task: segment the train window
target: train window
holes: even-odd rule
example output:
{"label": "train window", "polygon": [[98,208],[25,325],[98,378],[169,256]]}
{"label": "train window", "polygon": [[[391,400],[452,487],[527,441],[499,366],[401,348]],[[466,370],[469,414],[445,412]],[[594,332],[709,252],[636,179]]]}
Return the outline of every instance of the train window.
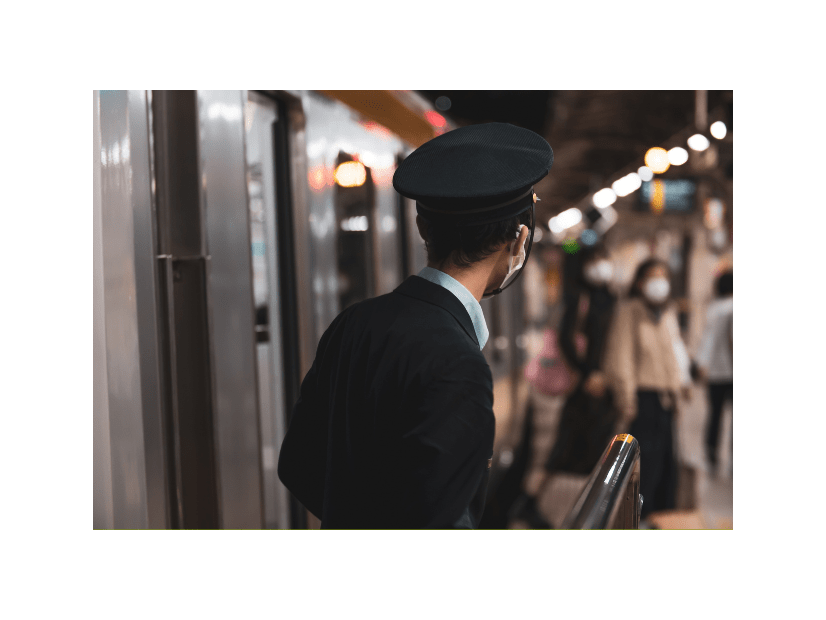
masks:
{"label": "train window", "polygon": [[337,242],[338,290],[340,307],[342,310],[353,304],[374,296],[376,287],[375,278],[376,269],[374,248],[377,230],[375,224],[375,189],[370,168],[365,166],[346,153],[340,152],[336,162],[335,211],[338,225]]}
{"label": "train window", "polygon": [[276,164],[275,125],[278,120],[276,102],[250,92],[245,109],[247,187],[248,191],[252,265],[253,293],[256,311],[255,324],[257,348],[257,376],[261,438],[261,466],[263,475],[264,515],[266,528],[289,528],[289,508],[287,491],[279,481],[276,470],[278,448],[284,436],[286,420],[286,404],[283,365],[283,345],[279,328],[281,321],[279,269],[276,199]]}

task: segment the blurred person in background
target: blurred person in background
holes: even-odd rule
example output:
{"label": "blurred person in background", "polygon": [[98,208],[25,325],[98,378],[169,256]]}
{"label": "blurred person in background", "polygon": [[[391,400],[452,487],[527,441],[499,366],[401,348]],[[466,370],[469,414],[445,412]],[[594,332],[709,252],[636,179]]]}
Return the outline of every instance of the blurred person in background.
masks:
{"label": "blurred person in background", "polygon": [[555,441],[545,464],[545,471],[537,492],[523,497],[521,509],[516,516],[536,529],[551,527],[538,509],[537,502],[545,493],[556,471],[586,475],[590,473],[613,435],[615,419],[612,393],[602,368],[602,359],[617,298],[609,288],[614,274],[612,261],[603,246],[568,256],[569,276],[566,288],[565,310],[558,333],[558,346],[566,367],[573,374],[572,389],[563,406]]}
{"label": "blurred person in background", "polygon": [[614,391],[618,415],[615,430],[619,433],[629,433],[639,441],[643,465],[641,470],[640,491],[643,497],[642,519],[654,511],[673,509],[676,503],[677,465],[674,450],[674,428],[679,394],[688,399],[690,382],[688,356],[680,334],[676,311],[671,303],[668,265],[657,259],[648,259],[638,267],[627,299],[618,305],[607,343],[604,370],[609,383]]}
{"label": "blurred person in background", "polygon": [[706,457],[712,471],[716,471],[718,462],[717,455],[722,413],[725,402],[733,403],[733,272],[728,271],[719,276],[716,283],[716,298],[709,304],[703,336],[695,361],[697,365],[699,378],[707,382],[709,403],[709,415],[707,419],[705,438]]}

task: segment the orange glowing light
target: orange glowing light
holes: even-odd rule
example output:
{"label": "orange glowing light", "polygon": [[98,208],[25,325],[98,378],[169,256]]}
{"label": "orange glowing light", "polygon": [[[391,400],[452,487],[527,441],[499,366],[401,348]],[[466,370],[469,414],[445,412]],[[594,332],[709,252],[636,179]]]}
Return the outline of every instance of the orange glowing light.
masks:
{"label": "orange glowing light", "polygon": [[439,113],[432,110],[425,111],[425,116],[429,123],[435,127],[440,128],[444,128],[446,125],[446,119],[441,115]]}
{"label": "orange glowing light", "polygon": [[314,190],[319,191],[323,189],[327,183],[326,182],[324,166],[315,166],[308,173],[308,180],[310,187]]}
{"label": "orange glowing light", "polygon": [[665,186],[662,180],[653,180],[653,190],[651,198],[651,207],[653,212],[658,214],[663,211],[665,204]]}
{"label": "orange glowing light", "polygon": [[365,167],[362,163],[355,161],[348,161],[341,164],[336,168],[334,176],[336,183],[342,187],[357,187],[363,185],[366,180],[366,171]]}
{"label": "orange glowing light", "polygon": [[645,155],[645,165],[655,173],[659,174],[663,173],[669,169],[670,165],[668,157],[668,152],[664,149],[659,147],[655,147],[648,150]]}

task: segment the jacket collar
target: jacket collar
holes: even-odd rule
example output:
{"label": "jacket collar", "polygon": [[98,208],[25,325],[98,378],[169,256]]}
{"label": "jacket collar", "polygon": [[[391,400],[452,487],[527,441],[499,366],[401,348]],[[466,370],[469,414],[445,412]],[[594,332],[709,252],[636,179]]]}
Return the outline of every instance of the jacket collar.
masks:
{"label": "jacket collar", "polygon": [[409,277],[400,285],[396,288],[394,292],[410,297],[415,298],[440,307],[448,312],[455,318],[477,346],[479,345],[473,323],[463,304],[457,299],[455,295],[446,289],[423,278],[414,275]]}

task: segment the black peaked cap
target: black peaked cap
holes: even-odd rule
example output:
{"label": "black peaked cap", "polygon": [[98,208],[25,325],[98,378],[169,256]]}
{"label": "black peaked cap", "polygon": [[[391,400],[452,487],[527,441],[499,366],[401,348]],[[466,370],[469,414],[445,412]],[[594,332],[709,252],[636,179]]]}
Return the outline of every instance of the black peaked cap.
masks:
{"label": "black peaked cap", "polygon": [[534,202],[533,185],[547,175],[553,163],[553,152],[547,141],[535,132],[505,123],[487,123],[461,127],[430,140],[411,153],[396,170],[393,180],[394,187],[401,195],[416,200],[418,213],[430,221],[458,225],[482,224],[508,219],[528,209]]}

